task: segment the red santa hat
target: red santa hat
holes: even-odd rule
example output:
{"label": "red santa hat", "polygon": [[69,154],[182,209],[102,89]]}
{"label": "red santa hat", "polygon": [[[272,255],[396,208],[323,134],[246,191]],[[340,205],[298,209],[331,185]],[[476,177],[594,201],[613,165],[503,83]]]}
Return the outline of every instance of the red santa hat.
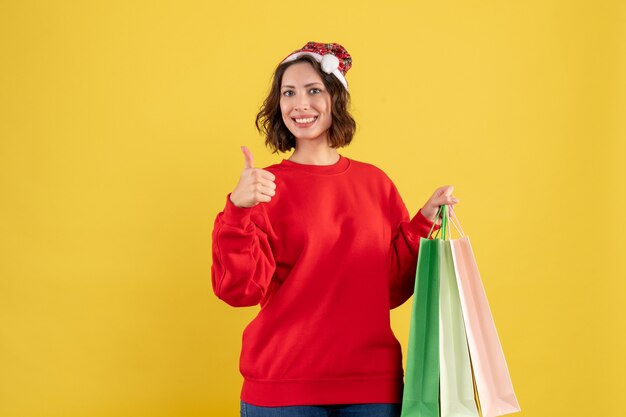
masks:
{"label": "red santa hat", "polygon": [[313,56],[321,65],[322,70],[328,74],[332,74],[337,77],[344,87],[348,90],[348,86],[345,75],[352,65],[352,60],[346,49],[336,43],[330,43],[308,42],[305,46],[300,49],[294,51],[287,56],[281,63],[293,61],[301,55],[306,54]]}

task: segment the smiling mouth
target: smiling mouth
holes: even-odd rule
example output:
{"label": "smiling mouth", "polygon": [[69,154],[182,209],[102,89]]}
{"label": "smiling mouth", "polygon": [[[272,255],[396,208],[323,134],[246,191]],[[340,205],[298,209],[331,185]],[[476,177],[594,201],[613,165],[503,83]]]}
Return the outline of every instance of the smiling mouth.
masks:
{"label": "smiling mouth", "polygon": [[318,116],[314,116],[316,117],[297,119],[296,118],[292,118],[292,119],[297,126],[302,127],[307,127],[312,125],[318,118]]}

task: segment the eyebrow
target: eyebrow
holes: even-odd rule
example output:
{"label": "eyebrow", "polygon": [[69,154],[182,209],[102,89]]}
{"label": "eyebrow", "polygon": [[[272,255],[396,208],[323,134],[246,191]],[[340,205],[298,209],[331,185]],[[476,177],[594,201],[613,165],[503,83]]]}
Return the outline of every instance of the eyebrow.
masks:
{"label": "eyebrow", "polygon": [[[307,87],[318,84],[322,85],[322,83],[318,82],[315,82],[307,84],[304,86]],[[280,88],[284,88],[286,87],[291,88],[295,88],[294,86],[290,85],[284,85]]]}

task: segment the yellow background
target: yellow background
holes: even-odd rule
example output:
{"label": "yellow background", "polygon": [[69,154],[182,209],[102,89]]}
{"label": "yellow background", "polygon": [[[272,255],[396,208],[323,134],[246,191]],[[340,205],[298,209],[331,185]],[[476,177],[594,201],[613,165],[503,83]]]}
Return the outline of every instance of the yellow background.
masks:
{"label": "yellow background", "polygon": [[[308,41],[340,42],[354,58],[348,77],[358,129],[353,143],[339,153],[380,166],[394,180],[413,215],[439,185],[454,184],[459,220],[470,235],[523,416],[623,416],[626,280],[624,231],[626,108],[626,8],[621,1],[481,1],[385,1],[252,2],[26,1],[0,3],[0,387],[0,417],[89,416],[238,416],[241,377],[238,367],[241,333],[259,307],[235,309],[217,299],[211,289],[211,233],[215,217],[238,180],[244,161],[239,145],[249,145],[259,168],[278,162],[290,154],[270,154],[253,126],[254,116],[268,89],[271,73],[279,60]],[[411,300],[392,312],[393,328],[406,353]]]}

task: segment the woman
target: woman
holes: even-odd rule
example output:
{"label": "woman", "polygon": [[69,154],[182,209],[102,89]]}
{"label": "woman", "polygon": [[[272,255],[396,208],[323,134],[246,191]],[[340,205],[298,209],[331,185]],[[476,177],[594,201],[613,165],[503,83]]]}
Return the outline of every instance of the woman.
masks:
{"label": "woman", "polygon": [[451,186],[440,187],[412,219],[391,179],[381,170],[373,165],[344,157],[336,149],[348,145],[352,139],[356,125],[347,108],[350,100],[345,74],[351,66],[351,57],[341,45],[309,42],[304,47],[289,54],[276,69],[270,93],[257,116],[256,127],[266,135],[266,144],[276,153],[295,149],[289,158],[263,169],[255,168],[251,152],[243,146],[245,166],[235,189],[227,195],[225,209],[217,215],[214,225],[212,279],[213,289],[218,298],[233,306],[261,306],[259,313],[243,332],[240,368],[244,381],[241,393],[241,416],[322,416],[331,415],[370,416],[400,416],[403,385],[401,346],[391,330],[389,310],[402,304],[413,294],[419,239],[428,235],[440,205],[456,203]]}

